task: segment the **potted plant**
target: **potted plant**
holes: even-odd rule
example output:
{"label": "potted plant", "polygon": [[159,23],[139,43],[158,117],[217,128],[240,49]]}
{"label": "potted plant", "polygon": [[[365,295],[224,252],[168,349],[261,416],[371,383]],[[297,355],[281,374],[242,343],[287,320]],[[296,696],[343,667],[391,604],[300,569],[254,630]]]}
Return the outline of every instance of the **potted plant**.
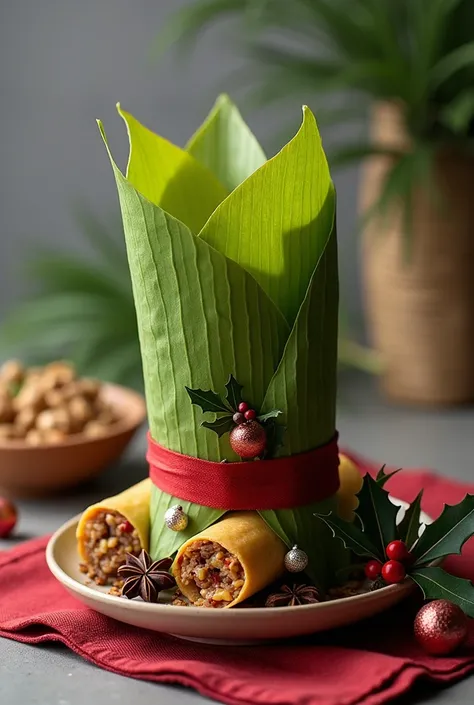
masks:
{"label": "potted plant", "polygon": [[369,120],[369,139],[342,144],[332,158],[333,164],[364,158],[359,201],[363,216],[363,272],[368,324],[372,339],[383,360],[382,387],[394,399],[432,404],[450,404],[474,401],[474,365],[470,356],[474,337],[474,278],[471,271],[474,260],[474,199],[471,195],[474,172],[473,140],[474,134],[474,5],[471,0],[297,0],[198,0],[173,16],[162,34],[168,43],[184,44],[218,16],[237,14],[243,22],[243,40],[250,59],[260,64],[261,72],[246,72],[247,80],[259,79],[255,92],[264,103],[285,98],[291,93],[305,94],[313,102],[320,124],[327,122],[334,126]]}

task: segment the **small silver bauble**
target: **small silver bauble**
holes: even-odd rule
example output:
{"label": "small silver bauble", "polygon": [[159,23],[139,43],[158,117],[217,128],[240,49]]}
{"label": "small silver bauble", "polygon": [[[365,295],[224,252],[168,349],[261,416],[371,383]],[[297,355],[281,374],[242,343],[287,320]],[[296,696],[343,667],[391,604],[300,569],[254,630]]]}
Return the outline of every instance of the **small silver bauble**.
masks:
{"label": "small silver bauble", "polygon": [[170,529],[177,532],[182,531],[187,528],[188,522],[188,518],[186,514],[183,510],[182,506],[178,505],[174,505],[165,512],[164,519],[166,526]]}
{"label": "small silver bauble", "polygon": [[297,573],[301,572],[305,570],[308,564],[309,560],[307,555],[304,551],[300,549],[295,545],[286,554],[284,560],[285,569],[289,572],[293,573]]}

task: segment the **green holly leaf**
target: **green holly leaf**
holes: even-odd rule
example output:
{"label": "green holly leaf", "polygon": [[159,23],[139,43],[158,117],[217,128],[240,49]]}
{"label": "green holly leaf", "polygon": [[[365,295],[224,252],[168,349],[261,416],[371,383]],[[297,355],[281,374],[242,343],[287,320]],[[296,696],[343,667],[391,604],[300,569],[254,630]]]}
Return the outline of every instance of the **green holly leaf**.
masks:
{"label": "green holly leaf", "polygon": [[186,390],[191,400],[192,404],[199,406],[202,410],[204,412],[224,413],[229,414],[229,409],[219,395],[211,390],[193,389],[186,387]]}
{"label": "green holly leaf", "polygon": [[274,409],[264,414],[258,416],[257,419],[261,424],[264,424],[270,420],[276,418],[282,414],[282,410]]}
{"label": "green holly leaf", "polygon": [[452,554],[460,554],[463,545],[474,533],[474,495],[467,495],[461,502],[455,505],[445,505],[441,516],[431,524],[427,525],[422,535],[412,551],[416,560],[415,566],[427,565],[436,559]]}
{"label": "green holly leaf", "polygon": [[219,437],[230,431],[234,425],[232,415],[227,415],[216,419],[216,420],[211,422],[205,421],[200,425],[215,432]]}
{"label": "green holly leaf", "polygon": [[362,523],[364,534],[369,537],[376,549],[379,560],[384,560],[386,546],[397,537],[396,519],[399,509],[390,501],[388,492],[382,489],[379,483],[368,474],[365,474],[362,488],[358,494],[359,504],[356,513]]}
{"label": "green holly leaf", "polygon": [[371,539],[369,534],[361,530],[355,522],[346,522],[339,517],[336,513],[333,512],[327,515],[319,514],[314,515],[328,526],[331,530],[334,537],[340,539],[346,548],[352,551],[357,555],[372,558],[380,561],[384,561],[384,553],[381,554],[374,542]]}
{"label": "green holly leaf", "polygon": [[470,617],[474,617],[474,585],[468,580],[451,575],[441,568],[432,566],[416,569],[410,572],[410,576],[416,584],[418,584],[422,591],[425,599],[445,599],[457,605]]}
{"label": "green holly leaf", "polygon": [[243,401],[241,391],[243,389],[243,385],[240,385],[231,374],[228,381],[225,386],[227,391],[226,396],[227,401],[230,406],[234,411],[238,411],[239,404]]}
{"label": "green holly leaf", "polygon": [[385,472],[386,465],[384,464],[379,471],[376,477],[376,481],[380,487],[384,487],[387,481],[391,479],[396,474],[401,471],[401,468],[391,472]]}
{"label": "green holly leaf", "polygon": [[421,490],[406,511],[402,521],[401,522],[398,527],[398,534],[400,539],[405,542],[409,550],[411,549],[418,538],[420,526],[420,520],[421,502],[423,494],[423,490]]}

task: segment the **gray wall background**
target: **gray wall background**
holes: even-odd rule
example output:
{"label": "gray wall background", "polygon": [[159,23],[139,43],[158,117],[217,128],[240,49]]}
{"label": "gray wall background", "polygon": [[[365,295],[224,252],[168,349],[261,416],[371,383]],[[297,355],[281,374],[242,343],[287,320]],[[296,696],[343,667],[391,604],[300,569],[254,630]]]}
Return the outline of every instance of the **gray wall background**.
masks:
{"label": "gray wall background", "polygon": [[[118,208],[113,177],[95,123],[96,117],[103,119],[114,154],[123,166],[126,156],[127,140],[123,125],[114,108],[117,100],[146,125],[178,144],[183,144],[206,115],[218,93],[224,89],[238,99],[227,77],[243,64],[236,27],[231,22],[212,28],[204,34],[189,62],[180,62],[172,52],[158,63],[151,58],[151,47],[164,18],[188,0],[1,0],[0,11],[0,319],[29,286],[21,267],[31,253],[31,244],[47,243],[82,252],[85,247],[72,208],[81,202],[105,220],[117,215]],[[355,214],[357,179],[356,170],[335,173],[338,196],[338,228],[340,243],[340,267],[345,308],[355,328],[360,327],[361,311]],[[275,136],[290,119],[296,126],[301,114],[299,101],[263,114],[248,111],[239,103],[247,120],[265,147],[275,146]],[[317,112],[318,104],[310,94],[300,98]]]}

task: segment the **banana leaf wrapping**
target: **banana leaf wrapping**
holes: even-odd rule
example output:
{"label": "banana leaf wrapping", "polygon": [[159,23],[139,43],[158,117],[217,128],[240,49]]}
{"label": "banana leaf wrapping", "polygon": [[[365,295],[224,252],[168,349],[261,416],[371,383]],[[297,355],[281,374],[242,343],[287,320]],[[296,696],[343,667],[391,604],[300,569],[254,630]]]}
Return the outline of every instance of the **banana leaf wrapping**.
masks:
{"label": "banana leaf wrapping", "polygon": [[[183,150],[147,129],[118,106],[128,131],[131,150],[125,177],[110,155],[119,195],[139,328],[150,430],[155,441],[171,450],[210,461],[238,460],[230,447],[228,434],[217,435],[201,423],[206,416],[191,402],[186,388],[210,390],[224,395],[230,374],[243,386],[244,398],[262,414],[279,409],[278,425],[284,430],[283,443],[276,453],[281,456],[304,452],[329,442],[335,433],[338,314],[338,279],[335,213],[335,192],[314,115],[304,107],[302,125],[293,139],[269,161],[228,96],[221,96],[203,125]],[[299,508],[259,512],[264,520],[288,547],[296,543],[309,554],[311,578],[322,585],[345,557],[336,548],[323,524],[312,516],[336,507],[335,497],[324,502]],[[150,548],[153,558],[174,554],[183,543],[218,520],[226,511],[184,502],[152,487]],[[186,531],[172,533],[163,522],[167,508],[180,503],[190,519]],[[107,140],[99,122],[105,145]]]}

